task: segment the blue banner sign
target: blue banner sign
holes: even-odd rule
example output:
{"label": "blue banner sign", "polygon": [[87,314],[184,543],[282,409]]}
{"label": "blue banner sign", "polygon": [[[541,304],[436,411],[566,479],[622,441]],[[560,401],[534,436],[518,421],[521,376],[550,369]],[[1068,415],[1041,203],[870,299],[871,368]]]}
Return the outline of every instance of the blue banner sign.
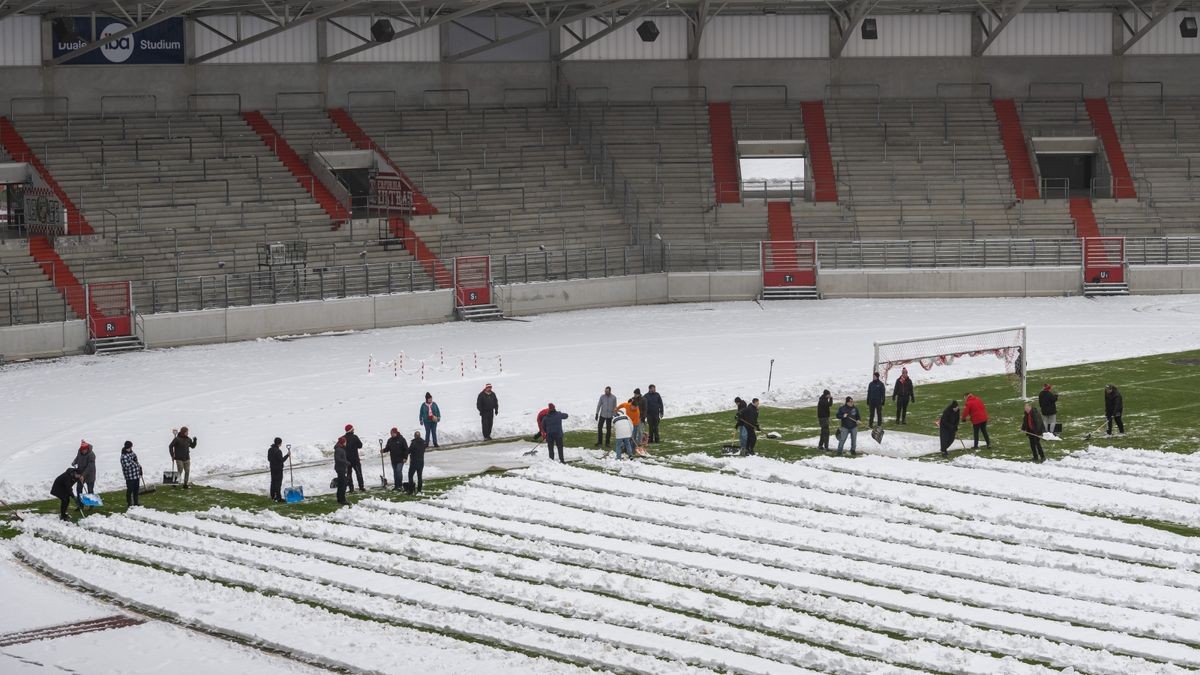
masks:
{"label": "blue banner sign", "polygon": [[[105,65],[120,64],[183,64],[185,60],[185,28],[183,18],[172,18],[107,43],[102,47],[63,62],[67,64]],[[92,42],[93,21],[91,17],[74,17],[52,22],[53,56],[56,58],[83,47]],[[127,23],[106,17],[97,17],[94,24],[98,40],[128,29]]]}

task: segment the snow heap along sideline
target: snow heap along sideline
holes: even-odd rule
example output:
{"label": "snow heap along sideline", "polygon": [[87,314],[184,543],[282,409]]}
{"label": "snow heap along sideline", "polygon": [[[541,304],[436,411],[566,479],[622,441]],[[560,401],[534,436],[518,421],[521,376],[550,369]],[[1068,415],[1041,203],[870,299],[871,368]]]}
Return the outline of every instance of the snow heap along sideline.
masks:
{"label": "snow heap along sideline", "polygon": [[364,501],[323,517],[303,519],[226,509],[180,515],[145,509],[64,525],[47,516],[28,519],[14,545],[23,559],[47,573],[144,610],[285,652],[322,666],[377,672],[462,672],[482,664],[486,673],[582,672],[584,668],[639,673],[729,672],[744,673],[1032,673],[1064,670],[1115,675],[1188,672],[1200,666],[1200,539],[1124,521],[1134,518],[1200,528],[1200,457],[1094,448],[1044,465],[965,458],[946,464],[868,457],[850,463],[824,457],[792,464],[760,458],[683,457],[674,465],[588,461],[589,466],[543,464],[501,476],[480,476],[438,498],[411,502]]}

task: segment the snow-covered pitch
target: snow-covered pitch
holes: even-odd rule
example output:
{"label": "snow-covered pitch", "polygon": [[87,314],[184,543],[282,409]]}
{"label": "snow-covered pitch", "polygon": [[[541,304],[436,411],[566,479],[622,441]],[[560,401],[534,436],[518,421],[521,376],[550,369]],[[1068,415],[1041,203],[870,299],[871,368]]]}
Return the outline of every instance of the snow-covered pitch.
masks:
{"label": "snow-covered pitch", "polygon": [[364,501],[325,517],[302,519],[230,509],[175,515],[137,507],[125,515],[90,517],[73,527],[50,517],[33,517],[13,546],[22,559],[50,575],[142,610],[294,655],[317,666],[376,672],[582,672],[586,669],[644,673],[1051,673],[1182,673],[1200,667],[1200,540],[1126,521],[1130,516],[1192,527],[1200,523],[1200,458],[1140,451],[1127,463],[1124,452],[1095,448],[1074,458],[1038,465],[967,458],[948,464],[875,457],[798,461],[689,455],[672,464],[587,460],[580,466],[541,463],[500,476],[477,477],[437,498],[415,502]]}
{"label": "snow-covered pitch", "polygon": [[[50,482],[71,463],[82,438],[95,446],[100,490],[123,488],[117,457],[124,440],[132,441],[150,480],[168,467],[171,430],[185,424],[200,440],[192,458],[192,477],[202,484],[222,484],[231,472],[265,469],[265,454],[273,436],[285,438],[296,462],[331,462],[332,444],[349,422],[370,448],[394,426],[412,436],[425,391],[433,393],[444,415],[438,431],[442,444],[478,440],[481,434],[474,399],[485,383],[493,383],[501,405],[494,432],[499,437],[532,435],[535,413],[551,401],[572,416],[565,422],[570,430],[591,427],[597,399],[606,384],[622,399],[654,382],[665,400],[668,435],[671,417],[733,408],[732,397],[762,396],[768,405],[813,405],[824,387],[838,394],[860,394],[869,383],[873,342],[1019,324],[1029,326],[1029,367],[1033,370],[1070,364],[1200,348],[1200,296],[1143,296],[1094,300],[1077,298],[933,300],[835,300],[811,303],[728,303],[616,308],[539,316],[520,321],[429,325],[291,340],[270,340],[163,350],[112,357],[78,357],[3,366],[0,379],[0,499],[12,502],[46,498]],[[909,368],[919,391],[924,382],[1003,372],[1003,362],[986,355],[928,371]],[[368,364],[393,360],[403,352],[407,372],[423,357],[429,363],[425,380]],[[267,494],[267,478],[260,476],[226,485]],[[442,470],[436,452],[427,459],[427,478]],[[771,391],[764,396],[770,360],[775,359]],[[374,473],[377,460],[368,454],[365,468]]]}

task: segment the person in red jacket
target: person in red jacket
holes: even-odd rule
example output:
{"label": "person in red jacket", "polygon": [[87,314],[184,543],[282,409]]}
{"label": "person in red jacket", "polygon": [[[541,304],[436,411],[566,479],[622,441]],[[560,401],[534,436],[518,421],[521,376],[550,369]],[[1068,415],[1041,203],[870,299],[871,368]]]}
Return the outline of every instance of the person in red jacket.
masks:
{"label": "person in red jacket", "polygon": [[992,448],[987,428],[988,415],[985,406],[980,398],[968,392],[965,396],[962,415],[963,422],[970,419],[973,426],[974,445],[972,449],[978,449],[980,433],[982,433],[988,449]]}
{"label": "person in red jacket", "polygon": [[550,413],[550,408],[548,407],[539,411],[536,417],[537,431],[533,438],[533,442],[540,442],[545,437],[544,418]]}

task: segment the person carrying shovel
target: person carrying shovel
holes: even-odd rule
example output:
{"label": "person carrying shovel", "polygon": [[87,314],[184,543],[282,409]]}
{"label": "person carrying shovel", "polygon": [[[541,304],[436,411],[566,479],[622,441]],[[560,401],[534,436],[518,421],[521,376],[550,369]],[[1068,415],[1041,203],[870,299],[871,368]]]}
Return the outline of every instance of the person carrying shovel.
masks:
{"label": "person carrying shovel", "polygon": [[953,443],[957,435],[960,420],[959,413],[959,404],[957,400],[952,400],[949,404],[943,411],[937,425],[939,429],[940,450],[943,457],[948,457],[948,449]]}
{"label": "person carrying shovel", "polygon": [[267,457],[270,469],[270,497],[272,501],[279,502],[285,502],[282,493],[282,483],[284,463],[290,458],[290,446],[287,455],[284,455],[281,447],[283,442],[281,438],[275,437],[273,443],[268,450]]}
{"label": "person carrying shovel", "polygon": [[1028,435],[1034,462],[1039,463],[1046,461],[1042,445],[1042,437],[1046,429],[1042,414],[1028,402],[1024,406],[1024,413],[1020,430]]}

